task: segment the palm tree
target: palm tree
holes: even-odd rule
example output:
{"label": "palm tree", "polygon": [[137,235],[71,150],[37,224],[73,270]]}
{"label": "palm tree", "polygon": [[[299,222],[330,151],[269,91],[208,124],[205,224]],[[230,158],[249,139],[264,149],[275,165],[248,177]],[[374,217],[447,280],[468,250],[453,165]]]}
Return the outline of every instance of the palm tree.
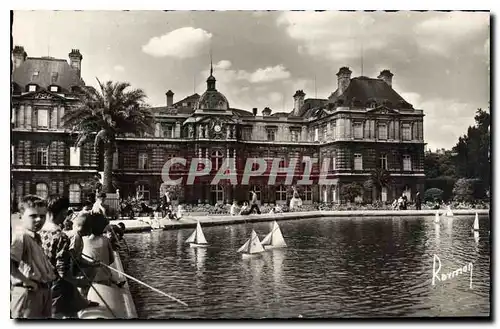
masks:
{"label": "palm tree", "polygon": [[372,170],[370,174],[370,178],[364,183],[364,187],[367,189],[371,189],[374,187],[376,188],[377,194],[379,197],[381,195],[381,191],[383,187],[387,187],[390,183],[392,179],[391,178],[390,173],[386,170],[381,168],[377,168],[373,170]]}
{"label": "palm tree", "polygon": [[103,192],[112,192],[112,180],[113,154],[116,149],[116,137],[123,134],[130,133],[138,135],[152,132],[154,119],[149,107],[145,102],[146,96],[142,89],[127,89],[131,85],[126,82],[117,82],[109,81],[102,83],[97,79],[100,89],[101,90],[88,86],[79,89],[79,101],[78,105],[67,110],[63,118],[65,127],[78,134],[76,144],[77,148],[90,138],[94,138],[94,152],[99,153],[99,145],[103,146],[104,159]]}

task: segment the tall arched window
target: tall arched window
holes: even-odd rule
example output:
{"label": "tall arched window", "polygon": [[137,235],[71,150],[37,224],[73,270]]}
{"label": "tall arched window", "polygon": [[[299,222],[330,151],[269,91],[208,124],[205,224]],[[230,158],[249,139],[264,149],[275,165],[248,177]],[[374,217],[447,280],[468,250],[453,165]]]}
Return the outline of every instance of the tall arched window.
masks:
{"label": "tall arched window", "polygon": [[44,183],[39,183],[37,184],[36,185],[36,195],[44,199],[48,197],[48,185]]}
{"label": "tall arched window", "polygon": [[286,201],[287,197],[287,188],[283,185],[279,185],[276,191],[276,200],[279,201]]}
{"label": "tall arched window", "polygon": [[224,188],[220,185],[211,185],[212,199],[217,203],[223,203],[224,201]]}
{"label": "tall arched window", "polygon": [[75,203],[80,203],[81,201],[81,189],[79,184],[71,184],[69,187],[69,201],[71,204]]}
{"label": "tall arched window", "polygon": [[304,186],[304,200],[307,201],[312,201],[312,188],[309,186]]}
{"label": "tall arched window", "polygon": [[217,150],[213,152],[211,156],[212,160],[212,170],[219,170],[222,165],[223,161],[223,155],[221,151]]}

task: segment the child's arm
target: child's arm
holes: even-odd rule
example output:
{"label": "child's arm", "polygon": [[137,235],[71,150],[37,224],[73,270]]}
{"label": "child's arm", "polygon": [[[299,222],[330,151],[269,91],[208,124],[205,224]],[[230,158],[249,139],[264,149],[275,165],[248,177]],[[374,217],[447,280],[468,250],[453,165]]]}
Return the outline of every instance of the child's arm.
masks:
{"label": "child's arm", "polygon": [[20,272],[19,267],[19,262],[13,259],[11,259],[11,267],[10,274],[13,278],[17,279],[22,282],[25,286],[34,290],[35,290],[39,287],[38,286],[35,282],[29,279]]}
{"label": "child's arm", "polygon": [[22,282],[24,285],[33,289],[37,289],[38,285],[33,281],[26,277],[19,269],[19,265],[21,261],[24,249],[24,239],[23,235],[15,234],[12,239],[11,246],[11,262],[10,275],[14,278]]}

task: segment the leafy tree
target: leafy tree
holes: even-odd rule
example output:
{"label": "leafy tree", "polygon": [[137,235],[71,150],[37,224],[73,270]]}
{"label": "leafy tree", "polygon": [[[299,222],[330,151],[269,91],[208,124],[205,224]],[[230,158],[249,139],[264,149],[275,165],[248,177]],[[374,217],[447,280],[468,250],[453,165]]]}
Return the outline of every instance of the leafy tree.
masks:
{"label": "leafy tree", "polygon": [[429,188],[431,189],[427,189],[424,193],[424,200],[427,201],[442,201],[443,199],[443,190],[436,188]]}
{"label": "leafy tree", "polygon": [[473,181],[469,179],[462,178],[458,180],[457,181],[453,190],[454,197],[456,201],[463,202],[469,202],[473,201]]}
{"label": "leafy tree", "polygon": [[489,112],[478,109],[474,118],[476,125],[468,127],[467,134],[459,138],[458,142],[453,149],[456,154],[455,161],[458,177],[475,178],[479,179],[485,184],[485,188],[490,187],[490,172],[491,168],[490,155],[490,128],[491,120]]}
{"label": "leafy tree", "polygon": [[63,118],[65,126],[78,134],[76,146],[81,146],[88,138],[93,138],[95,153],[99,152],[101,145],[103,150],[104,159],[103,192],[112,192],[112,180],[113,154],[116,149],[116,137],[123,134],[129,133],[137,135],[153,132],[153,116],[145,102],[146,96],[142,89],[128,89],[131,85],[126,82],[118,82],[108,81],[102,84],[97,78],[100,90],[87,86],[79,89],[80,100],[77,106],[68,109]]}
{"label": "leafy tree", "polygon": [[363,188],[359,183],[353,182],[354,183],[345,184],[341,186],[341,188],[340,192],[344,200],[348,202],[354,202],[355,198],[362,195],[363,193]]}
{"label": "leafy tree", "polygon": [[387,170],[381,168],[377,168],[373,170],[372,170],[370,174],[370,179],[369,177],[367,181],[365,181],[363,185],[365,189],[370,190],[373,188],[375,188],[377,192],[378,198],[381,198],[381,191],[383,187],[385,187],[389,186],[392,180],[390,174]]}

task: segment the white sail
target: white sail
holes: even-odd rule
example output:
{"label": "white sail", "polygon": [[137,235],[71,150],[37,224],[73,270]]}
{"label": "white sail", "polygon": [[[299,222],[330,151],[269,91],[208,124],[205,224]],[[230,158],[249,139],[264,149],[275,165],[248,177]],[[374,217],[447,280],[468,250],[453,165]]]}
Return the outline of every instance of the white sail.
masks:
{"label": "white sail", "polygon": [[196,229],[196,236],[195,243],[200,244],[206,244],[208,243],[205,237],[203,232],[199,221],[198,221]]}
{"label": "white sail", "polygon": [[435,221],[434,219],[435,223],[439,223],[440,219],[439,214],[437,211],[435,215]]}
{"label": "white sail", "polygon": [[479,230],[479,220],[477,212],[476,214],[473,226],[474,230]]}
{"label": "white sail", "polygon": [[259,253],[264,251],[264,249],[255,231],[253,229],[250,240],[250,243],[248,247],[248,253],[250,254]]}
{"label": "white sail", "polygon": [[248,240],[247,240],[243,246],[239,248],[237,252],[239,253],[240,252],[247,252],[249,243],[250,243],[250,239]]}
{"label": "white sail", "polygon": [[270,245],[271,243],[273,231],[271,230],[272,231],[268,233],[261,242],[262,245]]}
{"label": "white sail", "polygon": [[197,233],[196,229],[188,238],[186,241],[186,243],[192,243],[194,242],[196,237],[196,231]]}
{"label": "white sail", "polygon": [[285,244],[284,238],[280,229],[279,225],[275,222],[274,221],[273,229],[272,233],[273,232],[271,245],[277,247],[286,247],[286,242]]}

